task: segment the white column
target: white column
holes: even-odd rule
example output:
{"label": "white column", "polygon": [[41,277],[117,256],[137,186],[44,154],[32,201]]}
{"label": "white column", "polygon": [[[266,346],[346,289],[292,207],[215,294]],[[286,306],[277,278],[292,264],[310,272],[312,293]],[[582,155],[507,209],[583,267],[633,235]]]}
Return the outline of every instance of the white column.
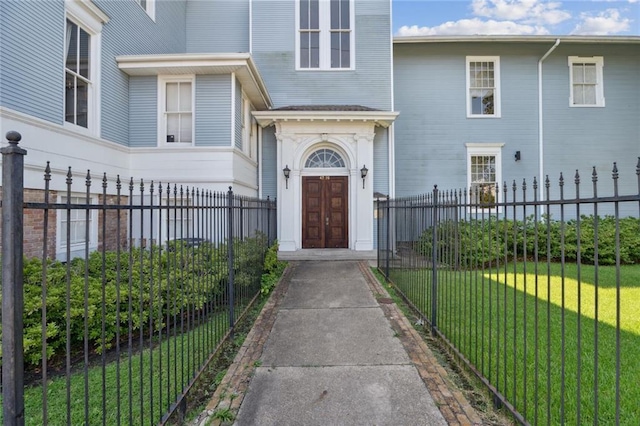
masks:
{"label": "white column", "polygon": [[[295,251],[300,247],[296,242],[296,227],[291,225],[297,220],[299,221],[299,216],[296,204],[299,205],[300,201],[296,195],[298,186],[297,181],[299,181],[299,171],[294,163],[294,146],[293,138],[289,135],[278,132],[276,134],[278,142],[278,204],[279,228],[278,232],[279,236],[279,251]],[[290,170],[290,179],[286,180],[282,171],[287,166]],[[301,232],[297,231],[298,236]]]}
{"label": "white column", "polygon": [[[353,179],[357,182],[356,192],[356,200],[354,213],[356,237],[354,249],[365,251],[373,250],[373,176],[375,172],[373,160],[373,144],[374,134],[373,133],[359,134],[355,135],[356,143],[356,153],[357,163],[356,167],[357,179]],[[364,189],[361,174],[361,170],[365,165],[368,169],[368,173],[364,181]]]}

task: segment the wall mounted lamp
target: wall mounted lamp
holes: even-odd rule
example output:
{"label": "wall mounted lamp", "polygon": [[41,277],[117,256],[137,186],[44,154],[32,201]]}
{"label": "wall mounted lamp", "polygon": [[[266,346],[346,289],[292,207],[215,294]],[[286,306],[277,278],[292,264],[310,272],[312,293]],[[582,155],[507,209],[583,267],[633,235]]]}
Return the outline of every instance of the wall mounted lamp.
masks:
{"label": "wall mounted lamp", "polygon": [[516,162],[521,160],[521,153],[520,151],[516,151],[515,154],[515,160]]}
{"label": "wall mounted lamp", "polygon": [[366,167],[366,165],[363,165],[362,169],[360,170],[361,172],[361,177],[363,181],[363,190],[365,187],[365,179],[367,175],[368,171],[368,170]]}
{"label": "wall mounted lamp", "polygon": [[283,172],[285,179],[286,185],[286,189],[288,189],[288,182],[290,175],[291,170],[287,167],[289,166],[287,164],[283,170]]}

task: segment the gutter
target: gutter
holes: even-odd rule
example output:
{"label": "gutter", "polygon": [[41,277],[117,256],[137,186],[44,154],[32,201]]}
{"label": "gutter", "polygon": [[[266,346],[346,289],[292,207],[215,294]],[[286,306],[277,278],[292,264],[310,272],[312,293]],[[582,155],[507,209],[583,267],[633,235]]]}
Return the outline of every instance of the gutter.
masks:
{"label": "gutter", "polygon": [[539,200],[542,201],[544,194],[544,186],[542,183],[544,179],[544,142],[543,119],[543,112],[542,75],[543,69],[542,65],[545,59],[557,48],[560,43],[560,38],[558,38],[555,43],[538,62],[538,109],[539,121],[538,125],[539,141],[539,193],[540,191]]}

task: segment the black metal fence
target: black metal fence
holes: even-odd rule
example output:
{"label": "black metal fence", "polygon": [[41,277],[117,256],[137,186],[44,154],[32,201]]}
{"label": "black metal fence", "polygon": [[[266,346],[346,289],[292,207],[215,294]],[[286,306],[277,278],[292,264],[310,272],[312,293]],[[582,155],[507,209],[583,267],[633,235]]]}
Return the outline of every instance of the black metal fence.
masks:
{"label": "black metal fence", "polygon": [[539,198],[539,182],[495,186],[495,197],[485,197],[476,190],[442,191],[435,187],[432,193],[420,196],[378,201],[378,268],[392,282],[421,318],[461,361],[469,367],[494,395],[494,404],[506,407],[521,424],[640,424],[640,157],[635,170],[625,177],[634,187],[637,176],[638,192],[629,196],[619,194],[619,171],[614,163],[611,178],[604,189],[594,168],[585,191],[578,171],[569,184],[561,175],[557,185],[546,178]]}
{"label": "black metal fence", "polygon": [[46,164],[43,189],[24,189],[23,175],[25,151],[18,147],[19,133],[8,132],[9,146],[2,149],[2,391],[4,424],[164,424],[174,414],[181,418],[186,407],[186,395],[226,338],[233,336],[234,325],[259,294],[264,257],[276,237],[276,207],[273,201],[234,195],[231,189],[223,193],[152,182],[111,180],[104,174],[95,181],[90,172],[76,177],[69,168],[64,182],[56,182],[56,176]]}

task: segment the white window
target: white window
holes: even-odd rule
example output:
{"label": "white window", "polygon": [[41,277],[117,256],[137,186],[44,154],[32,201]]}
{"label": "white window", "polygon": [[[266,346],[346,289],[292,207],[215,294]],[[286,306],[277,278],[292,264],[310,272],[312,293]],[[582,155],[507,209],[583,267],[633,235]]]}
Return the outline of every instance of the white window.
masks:
{"label": "white window", "polygon": [[90,1],[84,2],[65,2],[66,13],[64,53],[64,67],[65,73],[64,88],[64,123],[78,129],[87,129],[93,134],[98,134],[100,113],[99,91],[100,77],[100,36],[102,28],[102,24],[108,21],[108,17]]}
{"label": "white window", "polygon": [[166,234],[167,240],[184,239],[194,237],[194,230],[192,200],[182,199],[177,198],[169,200],[169,208],[166,214],[166,222],[162,225],[168,228],[161,231]]}
{"label": "white window", "polygon": [[186,77],[158,77],[159,87],[158,106],[159,110],[158,129],[159,140],[160,145],[174,146],[177,145],[193,145],[194,115],[194,76]]}
{"label": "white window", "polygon": [[354,69],[354,43],[355,39],[353,31],[354,27],[354,0],[296,0],[296,25],[298,33],[296,37],[297,69]]}
{"label": "white window", "polygon": [[140,5],[153,20],[155,20],[155,0],[133,0],[135,1]]}
{"label": "white window", "polygon": [[[67,247],[70,252],[70,259],[77,257],[84,257],[88,242],[89,251],[97,250],[97,211],[92,209],[83,208],[78,206],[87,204],[86,195],[81,196],[72,196],[68,198],[65,196],[60,196],[58,202],[62,204],[67,204],[67,199],[72,207],[68,210],[62,209],[57,211],[57,259],[63,261],[67,260]],[[89,199],[88,204],[93,204],[93,199]]]}
{"label": "white window", "polygon": [[468,56],[466,60],[467,111],[467,117],[479,118],[492,117],[500,117],[500,66],[499,57],[489,56]]}
{"label": "white window", "polygon": [[604,107],[605,103],[603,87],[603,57],[582,57],[570,56],[568,60],[570,71],[570,107]]}
{"label": "white window", "polygon": [[500,143],[467,143],[467,187],[470,191],[470,204],[479,204],[481,208],[495,209],[494,203],[500,202],[500,191],[496,191],[496,185],[502,185],[502,180],[501,152],[504,144]]}

